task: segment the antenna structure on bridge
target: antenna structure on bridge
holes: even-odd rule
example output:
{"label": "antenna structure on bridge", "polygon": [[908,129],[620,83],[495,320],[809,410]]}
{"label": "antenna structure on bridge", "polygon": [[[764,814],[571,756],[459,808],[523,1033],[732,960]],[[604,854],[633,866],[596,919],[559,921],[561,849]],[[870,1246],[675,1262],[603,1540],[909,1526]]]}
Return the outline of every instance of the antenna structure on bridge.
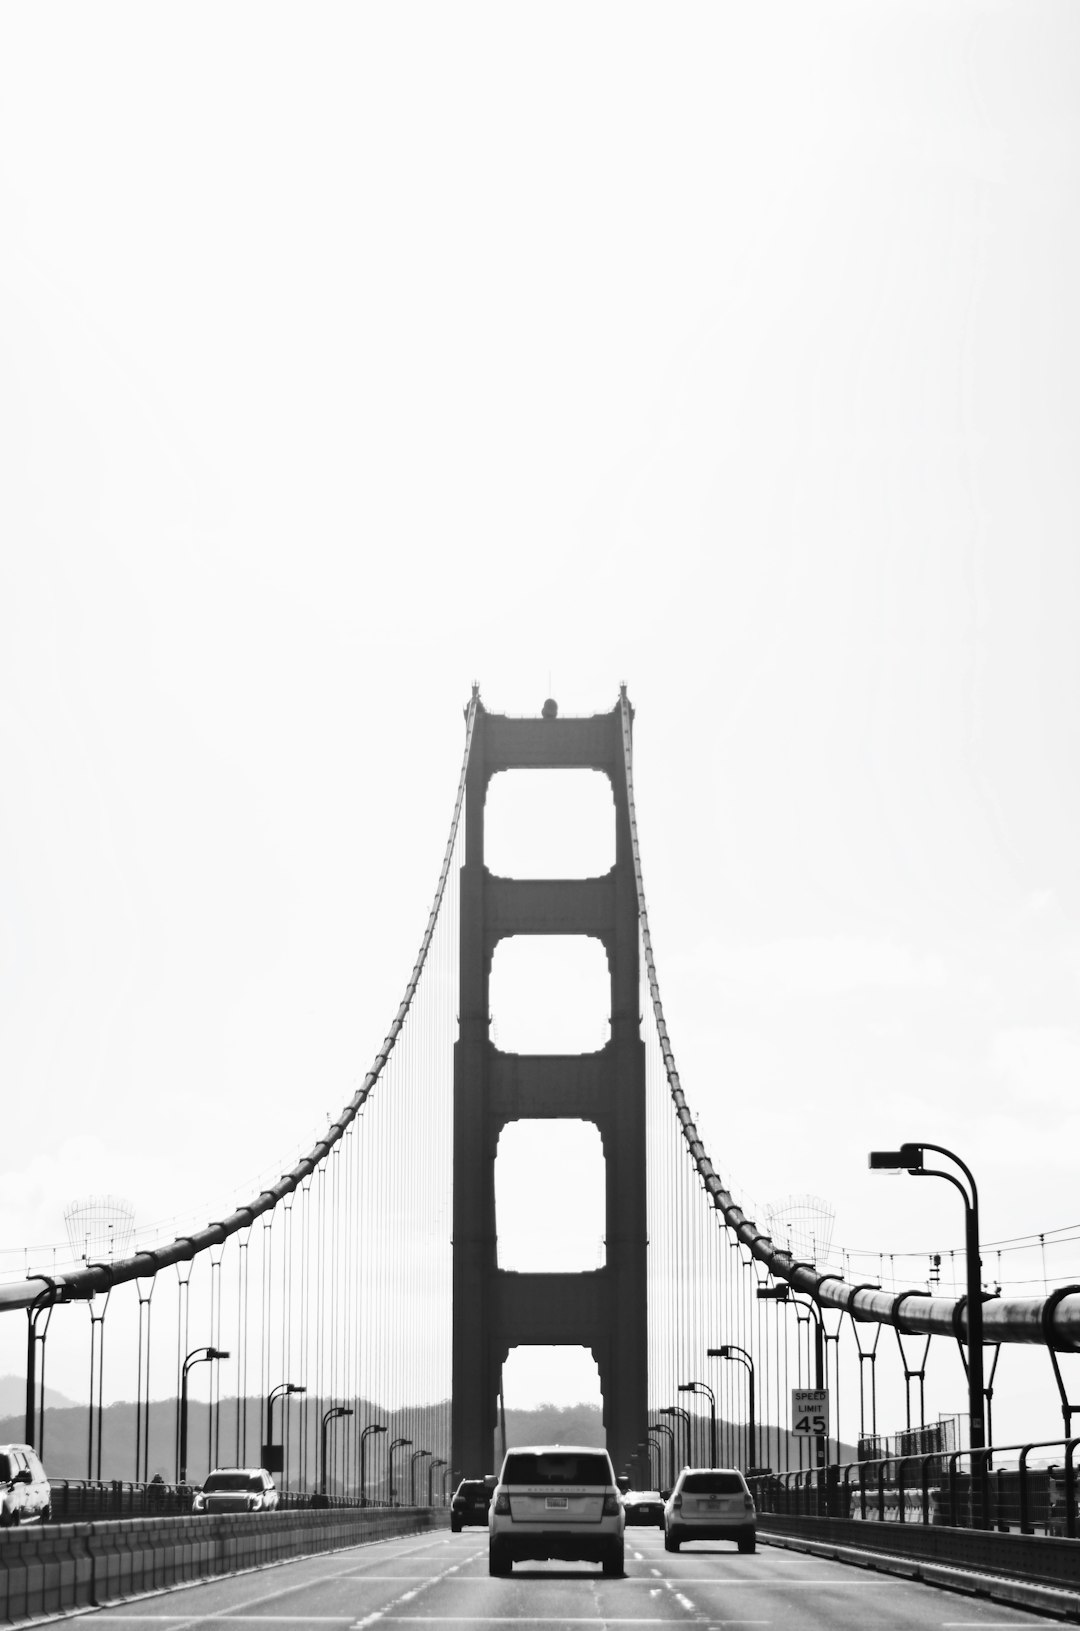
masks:
{"label": "antenna structure on bridge", "polygon": [[65,1229],[73,1258],[87,1264],[111,1264],[125,1257],[130,1250],[134,1234],[134,1210],[126,1200],[111,1195],[77,1198],[64,1209]]}
{"label": "antenna structure on bridge", "polygon": [[785,1248],[796,1260],[822,1268],[829,1264],[835,1218],[835,1212],[826,1200],[816,1195],[804,1194],[790,1196],[764,1210],[764,1220],[767,1230],[776,1244]]}

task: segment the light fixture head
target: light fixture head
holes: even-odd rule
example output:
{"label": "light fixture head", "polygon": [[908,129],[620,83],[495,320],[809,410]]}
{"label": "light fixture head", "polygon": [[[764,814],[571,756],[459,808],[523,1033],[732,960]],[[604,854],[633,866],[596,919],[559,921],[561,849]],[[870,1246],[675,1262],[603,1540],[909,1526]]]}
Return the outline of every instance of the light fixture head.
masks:
{"label": "light fixture head", "polygon": [[906,1170],[913,1173],[922,1171],[924,1163],[924,1149],[921,1144],[911,1143],[903,1143],[898,1151],[873,1151],[869,1153],[868,1163],[871,1170],[884,1170],[889,1171]]}

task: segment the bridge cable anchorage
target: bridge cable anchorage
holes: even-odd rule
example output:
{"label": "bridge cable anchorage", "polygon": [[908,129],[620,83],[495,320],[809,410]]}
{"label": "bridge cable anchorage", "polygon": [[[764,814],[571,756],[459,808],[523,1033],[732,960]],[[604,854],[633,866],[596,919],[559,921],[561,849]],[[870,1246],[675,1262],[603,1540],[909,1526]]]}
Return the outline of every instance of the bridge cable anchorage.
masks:
{"label": "bridge cable anchorage", "polygon": [[[146,1275],[149,1262],[153,1272],[192,1259],[203,1251],[250,1226],[255,1218],[274,1208],[283,1197],[296,1191],[340,1140],[364,1107],[389,1060],[411,1008],[435,932],[451,868],[464,801],[467,772],[479,701],[478,691],[475,687],[466,711],[465,745],[450,828],[434,897],[418,953],[402,998],[382,1047],[358,1090],[313,1149],[272,1187],[209,1228],[176,1238],[171,1244],[146,1249],[130,1257],[52,1277],[56,1301],[91,1298],[95,1293]],[[31,1308],[47,1285],[47,1277],[34,1272],[23,1281],[0,1286],[0,1315],[10,1310]]]}
{"label": "bridge cable anchorage", "polygon": [[[706,1158],[677,1069],[662,1002],[648,918],[633,781],[632,712],[624,685],[620,690],[622,737],[638,915],[651,1003],[670,1094],[688,1152],[727,1228],[779,1279],[796,1284],[789,1259],[755,1223],[747,1219]],[[987,1304],[983,1316],[984,1341],[1049,1345],[1058,1352],[1080,1352],[1080,1291],[1064,1286],[1048,1297],[998,1298]],[[848,1287],[839,1275],[820,1275],[812,1268],[802,1268],[799,1287],[823,1307],[846,1311],[858,1320],[892,1324],[896,1300],[891,1293]],[[903,1325],[913,1333],[954,1336],[957,1299],[930,1295],[914,1287],[902,1297],[913,1305],[905,1310]]]}

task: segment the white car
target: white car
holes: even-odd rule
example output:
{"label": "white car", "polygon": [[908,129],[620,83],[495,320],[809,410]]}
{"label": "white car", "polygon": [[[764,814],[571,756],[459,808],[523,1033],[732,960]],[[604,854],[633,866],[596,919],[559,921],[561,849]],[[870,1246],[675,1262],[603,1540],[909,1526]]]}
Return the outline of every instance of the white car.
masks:
{"label": "white car", "polygon": [[682,1542],[711,1539],[728,1539],[736,1541],[740,1552],[753,1553],[756,1548],[756,1507],[743,1475],[737,1468],[683,1468],[664,1508],[665,1550],[678,1553]]}
{"label": "white car", "polygon": [[26,1444],[0,1444],[0,1526],[9,1527],[36,1520],[46,1522],[51,1520],[51,1487],[40,1460],[32,1447]]}
{"label": "white car", "polygon": [[624,1516],[619,1486],[606,1450],[581,1446],[538,1446],[508,1450],[495,1486],[489,1514],[489,1571],[492,1576],[509,1575],[515,1561],[544,1559],[582,1560],[602,1563],[604,1575],[620,1577],[624,1574]]}
{"label": "white car", "polygon": [[213,1470],[208,1476],[201,1490],[194,1495],[192,1511],[196,1513],[229,1513],[262,1512],[273,1510],[278,1506],[279,1495],[272,1476],[264,1468],[226,1468]]}

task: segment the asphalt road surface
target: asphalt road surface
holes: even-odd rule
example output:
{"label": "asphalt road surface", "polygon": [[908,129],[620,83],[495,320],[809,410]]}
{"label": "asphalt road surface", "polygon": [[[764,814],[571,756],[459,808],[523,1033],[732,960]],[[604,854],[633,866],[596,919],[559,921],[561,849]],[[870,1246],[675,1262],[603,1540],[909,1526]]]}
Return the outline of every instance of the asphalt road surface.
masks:
{"label": "asphalt road surface", "polygon": [[729,1544],[698,1542],[676,1555],[665,1554],[659,1530],[628,1529],[626,1578],[604,1580],[598,1566],[552,1562],[516,1564],[509,1579],[488,1576],[486,1531],[468,1529],[456,1536],[442,1530],[295,1561],[201,1585],[183,1587],[83,1616],[86,1625],[119,1626],[124,1631],[194,1631],[200,1627],[265,1627],[265,1631],[366,1631],[367,1626],[402,1631],[451,1626],[456,1631],[508,1626],[574,1631],[661,1627],[749,1631],[1001,1631],[1053,1623],[1029,1611],[1014,1610],[928,1586],[763,1545],[752,1555],[741,1555]]}

